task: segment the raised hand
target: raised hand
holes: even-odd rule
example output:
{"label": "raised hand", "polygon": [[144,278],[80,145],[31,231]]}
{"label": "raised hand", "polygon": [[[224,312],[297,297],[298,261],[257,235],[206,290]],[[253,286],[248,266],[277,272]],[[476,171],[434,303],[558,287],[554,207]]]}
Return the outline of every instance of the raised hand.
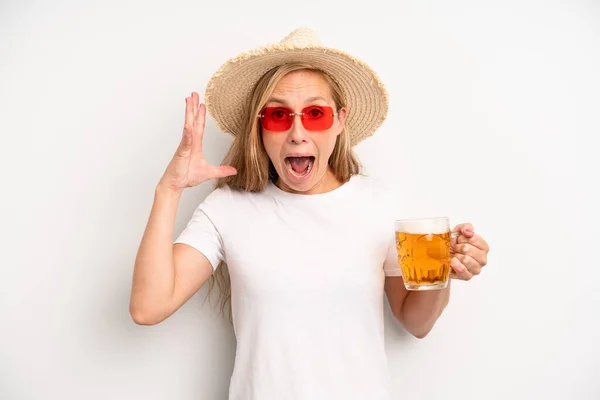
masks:
{"label": "raised hand", "polygon": [[205,124],[206,108],[204,104],[199,104],[199,95],[194,91],[191,96],[186,98],[186,106],[184,127],[181,141],[159,184],[160,185],[177,192],[181,192],[188,187],[192,187],[211,179],[229,176],[237,173],[236,169],[230,166],[212,166],[205,158],[202,151],[202,140]]}

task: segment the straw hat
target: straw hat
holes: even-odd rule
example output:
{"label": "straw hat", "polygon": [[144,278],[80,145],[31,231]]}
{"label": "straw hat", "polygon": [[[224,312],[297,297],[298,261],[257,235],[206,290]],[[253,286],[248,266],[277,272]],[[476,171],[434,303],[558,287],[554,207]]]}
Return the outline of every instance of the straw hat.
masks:
{"label": "straw hat", "polygon": [[315,32],[305,27],[293,31],[278,43],[245,52],[225,62],[208,82],[205,97],[205,102],[208,112],[216,121],[220,129],[235,136],[243,132],[244,119],[241,110],[250,100],[251,93],[256,83],[266,72],[279,65],[294,62],[308,63],[330,75],[340,86],[347,103],[348,114],[346,122],[351,135],[351,142],[353,146],[374,133],[385,120],[388,110],[388,95],[384,86],[375,72],[364,62],[342,51],[322,46]]}

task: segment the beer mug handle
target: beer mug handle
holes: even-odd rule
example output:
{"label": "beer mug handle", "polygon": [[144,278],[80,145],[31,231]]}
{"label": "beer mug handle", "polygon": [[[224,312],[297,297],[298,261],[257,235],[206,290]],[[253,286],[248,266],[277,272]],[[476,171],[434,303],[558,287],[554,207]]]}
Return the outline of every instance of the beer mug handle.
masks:
{"label": "beer mug handle", "polygon": [[451,231],[450,236],[450,243],[451,249],[455,249],[454,248],[457,243],[458,236],[460,235],[460,232],[455,232]]}

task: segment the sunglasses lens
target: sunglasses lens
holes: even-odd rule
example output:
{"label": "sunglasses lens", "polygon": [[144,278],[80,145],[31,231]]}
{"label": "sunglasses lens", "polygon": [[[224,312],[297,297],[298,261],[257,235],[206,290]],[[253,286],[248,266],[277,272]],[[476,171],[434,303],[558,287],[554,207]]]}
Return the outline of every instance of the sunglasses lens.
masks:
{"label": "sunglasses lens", "polygon": [[[311,106],[303,109],[302,122],[305,129],[309,131],[321,131],[329,129],[333,124],[334,118],[333,113],[333,108],[326,106]],[[263,128],[269,131],[278,132],[286,131],[291,128],[293,120],[292,116],[293,112],[291,109],[283,107],[266,107],[261,114],[260,121]]]}
{"label": "sunglasses lens", "polygon": [[303,109],[303,124],[306,129],[312,131],[320,131],[329,129],[333,124],[334,119],[333,114],[333,110],[331,107],[323,106],[311,106]]}
{"label": "sunglasses lens", "polygon": [[266,107],[263,111],[262,116],[260,119],[262,125],[264,129],[272,131],[285,131],[289,129],[292,124],[292,120],[290,116],[292,111],[286,108],[282,107]]}

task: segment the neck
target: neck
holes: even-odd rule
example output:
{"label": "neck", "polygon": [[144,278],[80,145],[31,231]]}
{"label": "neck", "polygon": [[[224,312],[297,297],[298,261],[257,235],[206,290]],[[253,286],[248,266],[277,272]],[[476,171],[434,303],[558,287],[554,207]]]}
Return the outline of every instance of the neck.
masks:
{"label": "neck", "polygon": [[279,178],[276,184],[280,189],[291,193],[304,194],[310,195],[326,193],[334,190],[340,187],[342,184],[328,167],[326,171],[323,176],[318,179],[316,183],[312,188],[307,191],[300,192],[294,190],[288,186]]}

